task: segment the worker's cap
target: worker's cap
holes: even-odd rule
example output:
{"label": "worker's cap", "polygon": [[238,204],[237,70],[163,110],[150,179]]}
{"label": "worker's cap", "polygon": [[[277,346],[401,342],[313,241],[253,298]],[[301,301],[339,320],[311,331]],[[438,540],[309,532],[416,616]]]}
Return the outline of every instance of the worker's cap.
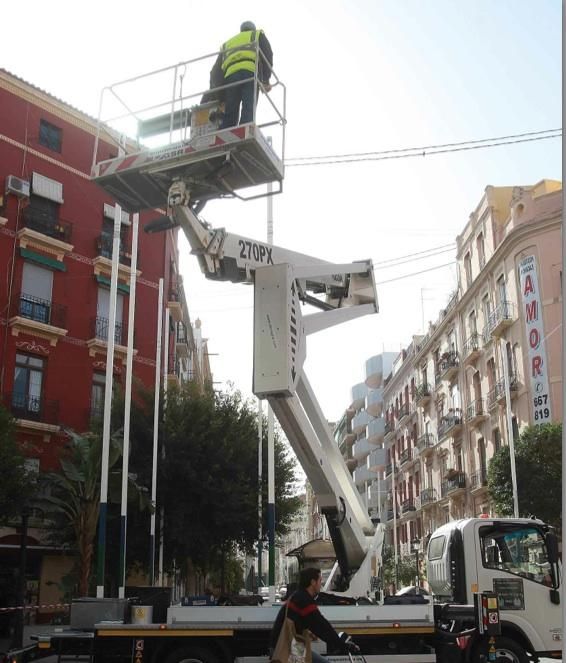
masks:
{"label": "worker's cap", "polygon": [[245,21],[240,25],[240,30],[241,32],[246,31],[251,31],[256,30],[256,27],[253,21]]}

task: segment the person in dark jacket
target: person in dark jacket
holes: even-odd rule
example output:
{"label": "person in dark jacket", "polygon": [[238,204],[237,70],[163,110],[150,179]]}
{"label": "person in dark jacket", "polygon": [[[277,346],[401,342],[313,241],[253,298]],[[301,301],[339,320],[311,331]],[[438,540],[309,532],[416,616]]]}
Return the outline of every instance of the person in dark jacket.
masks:
{"label": "person in dark jacket", "polygon": [[[359,648],[346,633],[338,634],[332,626],[320,612],[315,601],[316,597],[320,591],[322,583],[322,576],[320,568],[304,568],[300,573],[299,588],[284,603],[277,616],[271,632],[270,645],[272,652],[275,647],[286,615],[294,622],[297,633],[302,634],[306,629],[319,638],[325,641],[330,651],[337,651],[341,653],[359,653]],[[327,659],[313,651],[312,656],[313,663],[328,663]]]}
{"label": "person in dark jacket", "polygon": [[[256,58],[260,58],[257,64],[258,79],[267,93],[271,88],[269,83],[273,62],[273,55],[270,43],[262,30],[256,29],[254,22],[246,21],[240,25],[240,32],[223,44],[221,51],[211,71],[211,87],[224,84],[239,83],[222,91],[222,97],[225,103],[225,110],[221,129],[247,123],[253,120],[256,99],[254,99],[254,77],[256,69]],[[259,46],[259,54],[255,46]]]}

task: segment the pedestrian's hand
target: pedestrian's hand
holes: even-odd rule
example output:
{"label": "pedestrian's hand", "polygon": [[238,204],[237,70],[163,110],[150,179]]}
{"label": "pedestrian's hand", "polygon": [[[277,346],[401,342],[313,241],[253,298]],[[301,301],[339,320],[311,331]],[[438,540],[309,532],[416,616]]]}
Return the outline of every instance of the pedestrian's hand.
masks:
{"label": "pedestrian's hand", "polygon": [[344,648],[348,654],[356,654],[360,652],[360,647],[352,640],[351,636],[344,632],[340,632],[339,636],[343,643]]}

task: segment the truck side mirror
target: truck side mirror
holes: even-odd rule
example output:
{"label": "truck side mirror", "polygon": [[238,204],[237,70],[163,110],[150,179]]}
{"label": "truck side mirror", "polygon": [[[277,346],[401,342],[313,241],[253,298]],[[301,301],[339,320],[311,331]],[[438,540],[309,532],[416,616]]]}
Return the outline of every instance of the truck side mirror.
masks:
{"label": "truck side mirror", "polygon": [[559,559],[558,544],[557,538],[554,532],[547,532],[545,536],[545,542],[547,550],[548,556],[548,560],[550,564],[554,564],[558,563]]}

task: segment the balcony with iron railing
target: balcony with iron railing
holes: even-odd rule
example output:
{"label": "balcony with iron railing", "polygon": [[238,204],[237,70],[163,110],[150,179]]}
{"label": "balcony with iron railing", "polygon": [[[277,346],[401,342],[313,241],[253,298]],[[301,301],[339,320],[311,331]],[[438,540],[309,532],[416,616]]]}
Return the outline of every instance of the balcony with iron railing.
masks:
{"label": "balcony with iron railing", "polygon": [[184,322],[177,322],[176,325],[176,353],[181,356],[188,357],[189,353],[189,339],[186,328]]}
{"label": "balcony with iron railing", "polygon": [[431,400],[432,396],[432,390],[431,385],[425,382],[419,385],[416,390],[415,395],[415,402],[417,406],[423,406],[427,404]]}
{"label": "balcony with iron railing", "polygon": [[62,219],[55,219],[44,213],[31,207],[27,207],[23,213],[23,226],[48,237],[66,243],[70,243],[72,238],[73,224]]}
{"label": "balcony with iron railing", "polygon": [[482,332],[482,340],[483,346],[484,348],[488,346],[493,342],[493,338],[489,329],[488,325],[486,324]]}
{"label": "balcony with iron railing", "polygon": [[407,513],[417,511],[414,499],[412,497],[405,500],[401,503],[401,513],[402,515]]}
{"label": "balcony with iron railing", "polygon": [[466,477],[464,472],[453,470],[454,471],[446,470],[446,478],[441,483],[441,497],[452,496],[466,490]]}
{"label": "balcony with iron railing", "polygon": [[459,360],[458,353],[454,351],[450,351],[443,354],[437,364],[435,374],[435,379],[437,384],[442,381],[451,380],[458,373],[459,367]]}
{"label": "balcony with iron railing", "polygon": [[[113,236],[107,233],[103,233],[96,239],[96,245],[97,255],[112,261],[113,245]],[[125,241],[120,240],[119,251],[119,263],[130,268],[131,264],[131,257],[130,248]],[[137,267],[139,270],[139,255],[138,257]]]}
{"label": "balcony with iron railing", "polygon": [[[390,521],[394,519],[394,511],[393,509],[389,509],[387,512],[387,521]],[[399,512],[398,510],[395,514],[396,518],[399,519]]]}
{"label": "balcony with iron railing", "polygon": [[386,476],[388,476],[392,474],[393,470],[397,471],[397,467],[392,463],[388,463],[385,468],[385,472]]}
{"label": "balcony with iron railing", "polygon": [[54,400],[48,400],[40,396],[34,396],[27,393],[13,392],[7,395],[6,404],[15,418],[30,421],[53,425],[58,425],[59,407],[59,402]]}
{"label": "balcony with iron railing", "polygon": [[393,419],[389,419],[391,420],[385,422],[384,430],[384,434],[386,438],[394,433],[395,429],[395,424]]}
{"label": "balcony with iron railing", "polygon": [[412,410],[411,405],[408,401],[399,406],[398,415],[397,414],[398,421],[398,425],[402,425],[405,424],[412,414]]}
{"label": "balcony with iron railing", "polygon": [[[92,319],[91,327],[94,338],[107,343],[109,336],[109,319],[104,317],[96,316],[98,317]],[[119,345],[124,345],[127,337],[126,332],[126,323],[116,323],[114,331],[114,342]]]}
{"label": "balcony with iron railing", "polygon": [[470,477],[470,486],[472,491],[477,491],[487,486],[487,469],[483,468],[472,473]]}
{"label": "balcony with iron railing", "polygon": [[421,508],[434,504],[437,500],[436,488],[429,487],[421,490],[420,494],[420,498]]}
{"label": "balcony with iron railing", "polygon": [[407,448],[400,452],[399,462],[401,467],[410,461],[411,461],[412,457],[412,450],[413,449]]}
{"label": "balcony with iron railing", "polygon": [[465,419],[466,423],[472,425],[476,425],[487,418],[489,415],[486,407],[483,398],[478,398],[467,406]]}
{"label": "balcony with iron railing", "polygon": [[436,438],[430,433],[425,433],[417,438],[416,447],[421,455],[425,454],[432,450],[436,443]]}
{"label": "balcony with iron railing", "polygon": [[67,307],[48,300],[42,299],[26,293],[22,292],[13,299],[12,315],[18,316],[34,322],[62,329],[66,328]]}
{"label": "balcony with iron railing", "polygon": [[460,431],[462,427],[462,421],[460,409],[456,408],[453,412],[446,415],[441,418],[438,428],[438,437],[439,441],[451,435],[454,435]]}
{"label": "balcony with iron railing", "polygon": [[507,328],[512,325],[515,318],[514,310],[514,306],[512,302],[506,300],[501,302],[490,314],[488,320],[488,325],[489,333],[493,336],[500,336],[505,330]]}
{"label": "balcony with iron railing", "polygon": [[463,348],[463,352],[464,362],[467,363],[475,361],[481,354],[482,344],[480,335],[476,332],[474,332],[465,340]]}
{"label": "balcony with iron railing", "polygon": [[488,391],[487,399],[488,403],[488,409],[491,410],[495,408],[499,402],[505,398],[505,387],[504,380],[500,380],[495,383],[492,389]]}

